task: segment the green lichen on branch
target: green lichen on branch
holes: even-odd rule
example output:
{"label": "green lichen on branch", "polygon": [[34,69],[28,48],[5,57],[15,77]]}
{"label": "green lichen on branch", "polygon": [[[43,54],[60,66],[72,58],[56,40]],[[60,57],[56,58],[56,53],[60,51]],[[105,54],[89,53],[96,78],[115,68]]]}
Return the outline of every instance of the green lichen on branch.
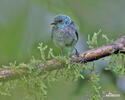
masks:
{"label": "green lichen on branch", "polygon": [[[0,70],[0,94],[3,95],[11,95],[11,91],[17,86],[21,86],[23,85],[26,89],[29,95],[25,97],[32,97],[36,100],[44,100],[47,96],[47,91],[49,86],[51,86],[51,83],[54,82],[58,81],[61,77],[62,78],[69,81],[69,80],[74,81],[78,80],[80,78],[84,79],[85,78],[81,73],[84,69],[82,68],[85,68],[87,70],[92,70],[89,77],[89,81],[91,84],[92,89],[90,93],[90,100],[101,100],[101,95],[100,93],[101,89],[100,80],[100,76],[98,72],[95,72],[97,71],[92,69],[96,67],[94,64],[94,67],[89,65],[89,63],[85,64],[84,64],[73,62],[70,59],[69,61],[69,57],[63,58],[59,56],[55,56],[53,53],[53,49],[49,48],[47,47],[49,46],[42,44],[44,43],[39,43],[39,47],[38,48],[40,51],[41,58],[39,59],[34,58],[36,57],[32,57],[32,58],[28,64],[23,63],[19,64],[16,64],[16,62],[8,64],[10,65],[8,66],[3,66]],[[124,74],[125,70],[124,68],[125,66],[124,59],[125,61],[125,55],[118,53],[118,55],[114,55],[115,52],[111,51],[111,53],[113,52],[112,56],[108,57],[107,59],[109,62],[109,70],[113,70],[115,73]],[[101,31],[94,33],[92,37],[88,36],[88,40],[87,42],[90,48],[93,49],[99,47],[99,36],[108,44],[112,42],[107,36],[103,34],[101,36]],[[93,51],[94,50],[89,50],[88,53],[91,51],[92,53]],[[85,53],[84,52],[82,58],[84,58]],[[111,49],[112,51],[112,47],[109,45]],[[21,84],[18,83],[22,82],[21,83]],[[79,61],[79,56],[78,59]],[[117,59],[117,63],[116,61]]]}
{"label": "green lichen on branch", "polygon": [[[78,78],[79,77],[84,78],[82,74],[79,73],[82,71],[82,68],[80,64],[72,63],[70,62],[68,58],[63,58],[59,56],[57,57],[54,56],[53,51],[50,47],[50,49],[45,45],[42,43],[40,43],[38,49],[40,50],[41,58],[39,59],[37,59],[33,57],[32,58],[28,64],[24,64],[24,63],[17,65],[15,61],[15,63],[10,63],[9,66],[4,66],[3,65],[2,70],[5,69],[12,68],[13,70],[14,75],[11,72],[12,76],[17,75],[16,76],[17,78],[20,72],[20,69],[26,69],[26,75],[24,75],[20,78],[13,80],[10,79],[14,77],[9,77],[7,79],[7,80],[11,80],[6,82],[5,80],[0,82],[0,94],[3,95],[11,95],[11,92],[17,85],[18,81],[22,81],[21,82],[25,88],[27,88],[27,92],[28,92],[30,98],[32,96],[34,99],[39,100],[44,100],[47,96],[47,90],[49,85],[50,87],[51,82],[59,81],[57,80],[62,77],[68,80],[77,80]],[[11,74],[6,74],[9,76]],[[49,49],[49,51],[46,50]],[[4,82],[6,83],[5,85]],[[3,83],[4,85],[3,87]],[[19,87],[19,83],[18,85]],[[53,60],[50,60],[51,59]],[[5,75],[5,72],[4,73]]]}

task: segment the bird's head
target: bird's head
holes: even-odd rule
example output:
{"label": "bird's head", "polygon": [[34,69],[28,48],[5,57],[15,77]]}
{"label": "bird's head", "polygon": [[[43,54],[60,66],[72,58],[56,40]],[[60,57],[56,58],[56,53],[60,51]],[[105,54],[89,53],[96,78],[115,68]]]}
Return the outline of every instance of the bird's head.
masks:
{"label": "bird's head", "polygon": [[56,15],[53,22],[50,24],[56,26],[58,28],[62,28],[69,25],[72,21],[71,20],[69,16],[63,15]]}

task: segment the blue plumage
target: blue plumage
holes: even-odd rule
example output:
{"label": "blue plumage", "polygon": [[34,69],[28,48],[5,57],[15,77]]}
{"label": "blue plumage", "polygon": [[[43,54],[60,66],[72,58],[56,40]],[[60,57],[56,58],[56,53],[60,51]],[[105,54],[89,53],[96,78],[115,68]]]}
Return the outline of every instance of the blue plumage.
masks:
{"label": "blue plumage", "polygon": [[[55,16],[53,23],[50,24],[53,25],[52,30],[52,32],[51,37],[53,41],[57,47],[61,48],[61,51],[63,51],[63,48],[68,47],[74,47],[75,51],[76,49],[76,53],[78,56],[78,52],[76,48],[75,49],[76,42],[77,44],[78,38],[77,28],[76,26],[73,22],[69,16],[63,15],[59,15]],[[62,54],[63,56],[63,53]]]}

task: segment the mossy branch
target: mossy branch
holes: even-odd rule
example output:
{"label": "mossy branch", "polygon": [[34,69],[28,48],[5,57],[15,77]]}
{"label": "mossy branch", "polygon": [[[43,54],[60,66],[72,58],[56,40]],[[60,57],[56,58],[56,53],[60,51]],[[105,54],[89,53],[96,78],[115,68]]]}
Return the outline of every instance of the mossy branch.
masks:
{"label": "mossy branch", "polygon": [[[69,58],[70,62],[75,63],[85,63],[100,59],[101,58],[112,55],[112,54],[116,54],[121,53],[125,54],[125,36],[121,37],[118,41],[117,39],[114,43],[104,46],[94,49],[86,51],[80,54],[80,56],[78,57],[75,55],[73,55],[70,59]],[[5,80],[11,79],[15,79],[24,76],[22,75],[26,75],[31,74],[28,72],[31,70],[23,66],[19,68],[9,68],[1,69],[0,72],[0,81]],[[38,67],[36,67],[40,70],[51,71],[57,69],[63,68],[67,66],[66,64],[66,60],[62,59],[59,59],[55,57],[56,58],[46,61],[42,61],[37,64]],[[34,69],[33,71],[35,71]]]}

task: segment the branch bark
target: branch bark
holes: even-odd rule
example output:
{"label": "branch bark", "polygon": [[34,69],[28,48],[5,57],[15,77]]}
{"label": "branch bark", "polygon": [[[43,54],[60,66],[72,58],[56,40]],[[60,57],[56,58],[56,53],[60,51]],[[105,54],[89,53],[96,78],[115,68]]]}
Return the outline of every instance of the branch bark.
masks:
{"label": "branch bark", "polygon": [[71,59],[72,62],[82,63],[86,63],[92,61],[97,60],[106,56],[108,56],[112,54],[122,53],[125,54],[125,36],[121,37],[118,41],[117,39],[114,43],[104,46],[100,47],[95,49],[89,50],[80,54],[80,56],[78,57],[74,55]]}
{"label": "branch bark", "polygon": [[[114,43],[104,46],[94,49],[86,51],[80,54],[80,56],[78,57],[75,55],[73,55],[70,59],[71,62],[74,63],[85,63],[100,59],[101,58],[112,55],[113,54],[121,53],[125,54],[125,36],[121,37],[118,41],[117,39]],[[29,69],[27,68],[23,68],[23,65],[22,68],[18,69],[11,68],[3,69],[0,70],[0,81],[5,80],[11,79],[15,79],[27,74],[28,74]],[[64,60],[56,59],[57,58],[50,60],[46,62],[40,61],[42,62],[38,64],[38,68],[41,68],[39,69],[49,71],[53,70],[63,68],[66,66],[66,62]]]}

